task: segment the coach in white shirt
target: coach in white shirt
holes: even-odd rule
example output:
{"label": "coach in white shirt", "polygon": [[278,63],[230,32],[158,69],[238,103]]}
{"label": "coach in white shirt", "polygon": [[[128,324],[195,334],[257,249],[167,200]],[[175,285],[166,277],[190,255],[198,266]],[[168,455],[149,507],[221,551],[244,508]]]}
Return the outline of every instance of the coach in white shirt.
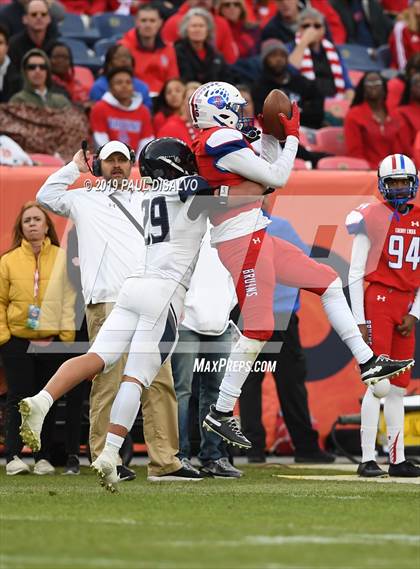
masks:
{"label": "coach in white shirt", "polygon": [[185,301],[185,314],[179,332],[179,341],[172,358],[172,368],[178,403],[178,411],[180,450],[179,456],[185,468],[192,468],[189,430],[190,418],[189,407],[194,376],[198,379],[199,401],[199,421],[201,441],[198,458],[202,464],[201,472],[204,476],[222,478],[238,478],[243,474],[229,463],[226,444],[219,436],[203,429],[202,423],[211,404],[216,403],[220,384],[225,372],[225,366],[231,349],[229,323],[230,313],[236,302],[236,294],[232,279],[220,261],[216,250],[210,247],[210,235],[208,231],[203,241],[198,260]]}
{"label": "coach in white shirt", "polygon": [[[143,261],[145,250],[141,225],[142,212],[141,208],[142,192],[124,190],[123,181],[129,179],[135,158],[129,147],[118,141],[109,141],[99,152],[100,175],[111,182],[110,187],[101,190],[99,183],[90,190],[85,187],[68,191],[68,187],[78,179],[82,171],[87,173],[88,169],[82,149],[77,153],[71,162],[50,176],[37,194],[37,200],[55,213],[72,219],[76,227],[78,238],[82,287],[85,301],[89,338],[92,342],[115,302],[124,280]],[[143,390],[142,403],[144,438],[147,445],[150,462],[148,469],[149,476],[163,477],[180,469],[182,465],[176,456],[178,446],[177,405],[170,364],[162,367],[150,389]],[[124,356],[110,371],[96,376],[93,382],[90,399],[90,431],[89,438],[92,462],[103,450],[109,423],[111,406],[119,387],[126,360]]]}

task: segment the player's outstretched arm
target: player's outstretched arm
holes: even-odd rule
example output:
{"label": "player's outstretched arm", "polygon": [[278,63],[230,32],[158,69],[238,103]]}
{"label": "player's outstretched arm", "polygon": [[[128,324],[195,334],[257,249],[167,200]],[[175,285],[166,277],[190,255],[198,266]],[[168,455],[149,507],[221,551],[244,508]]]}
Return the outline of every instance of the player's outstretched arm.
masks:
{"label": "player's outstretched arm", "polygon": [[349,291],[353,315],[366,342],[367,339],[367,330],[364,307],[364,280],[367,261],[369,252],[371,245],[370,241],[367,235],[363,233],[358,233],[355,237],[353,243],[349,273]]}

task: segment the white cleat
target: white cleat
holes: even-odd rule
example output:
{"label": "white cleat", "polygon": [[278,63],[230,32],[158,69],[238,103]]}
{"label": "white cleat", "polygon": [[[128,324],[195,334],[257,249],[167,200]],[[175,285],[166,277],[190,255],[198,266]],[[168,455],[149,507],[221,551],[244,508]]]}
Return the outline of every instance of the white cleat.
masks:
{"label": "white cleat", "polygon": [[91,469],[95,472],[100,480],[100,484],[108,491],[112,493],[119,492],[116,486],[119,482],[119,478],[117,472],[118,454],[109,452],[105,449],[91,465]]}
{"label": "white cleat", "polygon": [[47,460],[45,459],[41,459],[35,463],[34,470],[33,469],[34,474],[41,475],[50,475],[55,474],[55,470],[54,466]]}
{"label": "white cleat", "polygon": [[45,416],[49,410],[43,410],[40,404],[35,397],[29,397],[19,401],[19,410],[21,417],[20,435],[24,443],[31,448],[33,452],[39,452],[41,448],[41,441],[40,436]]}
{"label": "white cleat", "polygon": [[30,467],[17,456],[15,455],[11,461],[6,464],[6,475],[13,475],[26,474],[30,473]]}

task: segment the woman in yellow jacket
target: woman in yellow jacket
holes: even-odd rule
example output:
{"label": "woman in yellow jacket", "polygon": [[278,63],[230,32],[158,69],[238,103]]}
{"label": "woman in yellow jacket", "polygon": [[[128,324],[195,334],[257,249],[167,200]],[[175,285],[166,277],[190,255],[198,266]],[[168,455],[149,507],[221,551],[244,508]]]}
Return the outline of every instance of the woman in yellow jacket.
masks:
{"label": "woman in yellow jacket", "polygon": [[[52,221],[46,210],[35,202],[28,202],[23,207],[15,222],[12,248],[0,257],[0,349],[8,388],[6,404],[6,473],[10,475],[30,472],[29,466],[19,458],[23,445],[19,434],[20,420],[17,405],[20,398],[35,394],[43,387],[62,361],[61,350],[50,349],[53,342],[73,342],[75,333],[74,318],[75,293],[67,278],[65,251],[59,247],[59,241]],[[55,471],[48,459],[54,428],[55,415],[54,410],[48,416],[42,432],[42,451],[36,455],[34,473],[39,474],[49,474]]]}

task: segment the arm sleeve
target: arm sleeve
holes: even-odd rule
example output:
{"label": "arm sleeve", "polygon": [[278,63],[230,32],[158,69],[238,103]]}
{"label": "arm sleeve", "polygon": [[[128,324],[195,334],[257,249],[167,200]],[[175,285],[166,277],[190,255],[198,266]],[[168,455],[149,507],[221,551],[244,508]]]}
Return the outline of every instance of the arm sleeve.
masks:
{"label": "arm sleeve", "polygon": [[267,161],[267,162],[272,163],[276,162],[279,156],[279,152],[281,149],[279,142],[276,138],[268,134],[262,133],[261,136],[261,148],[260,157]]}
{"label": "arm sleeve", "polygon": [[354,239],[352,250],[349,274],[349,289],[352,311],[357,324],[365,324],[364,301],[364,280],[366,265],[371,244],[368,236],[362,233],[358,233]]}
{"label": "arm sleeve", "polygon": [[294,161],[298,147],[298,139],[293,136],[288,136],[282,153],[274,163],[270,163],[255,154],[253,150],[248,147],[241,148],[237,150],[232,148],[232,151],[219,158],[216,163],[217,167],[223,170],[238,174],[251,181],[262,184],[264,186],[277,188],[285,185],[292,170]]}
{"label": "arm sleeve", "polygon": [[4,257],[0,259],[0,345],[4,344],[10,339],[11,335],[10,330],[8,326],[7,315],[7,309],[9,302],[9,293],[10,285],[6,263]]}
{"label": "arm sleeve", "polygon": [[420,288],[418,288],[417,291],[413,304],[409,312],[409,314],[413,316],[418,320],[420,320]]}
{"label": "arm sleeve", "polygon": [[36,197],[37,201],[55,213],[62,216],[69,217],[71,213],[71,208],[76,194],[72,191],[68,191],[68,186],[74,183],[80,175],[79,169],[74,162],[71,162],[60,169],[49,177],[38,192]]}

